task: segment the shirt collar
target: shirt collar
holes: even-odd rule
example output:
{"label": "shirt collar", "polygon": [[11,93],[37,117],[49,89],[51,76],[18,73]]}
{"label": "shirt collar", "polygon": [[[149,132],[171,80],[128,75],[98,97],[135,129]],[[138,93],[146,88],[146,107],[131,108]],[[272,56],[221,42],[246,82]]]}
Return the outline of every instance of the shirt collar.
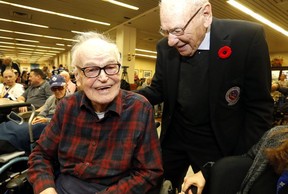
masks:
{"label": "shirt collar", "polygon": [[199,47],[198,46],[198,50],[210,50],[210,26],[209,26],[206,33],[204,38]]}
{"label": "shirt collar", "polygon": [[[108,106],[106,111],[105,111],[106,113],[111,112],[113,112],[119,115],[121,115],[120,114],[122,110],[122,102],[123,104],[122,98],[122,94],[123,96],[122,90],[120,90],[118,95],[116,97]],[[90,110],[91,112],[95,112],[96,111],[92,108],[92,104],[91,102],[88,98],[83,91],[81,91],[79,92],[83,94],[81,101],[80,106],[83,106]]]}

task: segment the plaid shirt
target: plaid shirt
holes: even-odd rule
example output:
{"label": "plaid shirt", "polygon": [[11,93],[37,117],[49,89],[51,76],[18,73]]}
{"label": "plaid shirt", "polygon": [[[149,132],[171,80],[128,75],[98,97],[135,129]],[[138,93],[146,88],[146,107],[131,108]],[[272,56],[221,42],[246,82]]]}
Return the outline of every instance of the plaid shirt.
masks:
{"label": "plaid shirt", "polygon": [[55,187],[54,177],[53,162],[58,160],[60,164],[60,172],[64,174],[69,174],[80,179],[106,186],[108,188],[100,193],[133,193],[137,194],[146,192],[157,185],[161,179],[163,172],[160,146],[155,125],[152,106],[146,99],[138,94],[128,91],[120,90],[119,94],[113,102],[108,107],[104,117],[100,120],[92,108],[91,101],[87,98],[83,92],[78,92],[71,96],[61,100],[51,121],[46,127],[37,143],[35,148],[31,154],[29,160],[28,179],[33,185],[35,194],[49,187]]}

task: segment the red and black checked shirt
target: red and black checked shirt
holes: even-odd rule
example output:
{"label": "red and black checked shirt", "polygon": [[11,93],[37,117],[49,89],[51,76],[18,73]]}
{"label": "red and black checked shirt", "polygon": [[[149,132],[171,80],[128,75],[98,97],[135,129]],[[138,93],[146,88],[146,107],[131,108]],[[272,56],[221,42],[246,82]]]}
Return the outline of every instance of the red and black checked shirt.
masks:
{"label": "red and black checked shirt", "polygon": [[51,121],[44,130],[33,151],[30,156],[29,161],[28,179],[33,185],[35,194],[49,187],[55,187],[53,171],[52,165],[54,160],[58,160],[60,164],[60,173],[72,175],[80,179],[106,186],[106,190],[100,193],[145,193],[150,189],[159,183],[163,173],[161,152],[154,120],[152,107],[146,99],[138,94],[128,91],[120,90],[118,97],[109,105],[105,114],[104,118],[99,120],[92,107],[90,100],[81,92],[61,100]]}

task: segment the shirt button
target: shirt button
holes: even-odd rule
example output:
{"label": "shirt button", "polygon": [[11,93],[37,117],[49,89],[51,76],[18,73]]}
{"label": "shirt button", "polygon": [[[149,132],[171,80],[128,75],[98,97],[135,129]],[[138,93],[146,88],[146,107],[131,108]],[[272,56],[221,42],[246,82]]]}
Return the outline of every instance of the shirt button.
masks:
{"label": "shirt button", "polygon": [[88,165],[91,163],[87,162],[85,164],[86,166],[90,166]]}
{"label": "shirt button", "polygon": [[96,146],[96,142],[94,140],[92,143],[92,146]]}

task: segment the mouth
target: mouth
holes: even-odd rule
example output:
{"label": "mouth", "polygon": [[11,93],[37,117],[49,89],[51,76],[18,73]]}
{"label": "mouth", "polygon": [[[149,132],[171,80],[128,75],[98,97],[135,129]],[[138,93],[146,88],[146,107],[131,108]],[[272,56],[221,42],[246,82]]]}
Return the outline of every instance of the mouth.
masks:
{"label": "mouth", "polygon": [[110,85],[109,86],[105,86],[97,87],[96,90],[101,91],[109,89],[113,86]]}

